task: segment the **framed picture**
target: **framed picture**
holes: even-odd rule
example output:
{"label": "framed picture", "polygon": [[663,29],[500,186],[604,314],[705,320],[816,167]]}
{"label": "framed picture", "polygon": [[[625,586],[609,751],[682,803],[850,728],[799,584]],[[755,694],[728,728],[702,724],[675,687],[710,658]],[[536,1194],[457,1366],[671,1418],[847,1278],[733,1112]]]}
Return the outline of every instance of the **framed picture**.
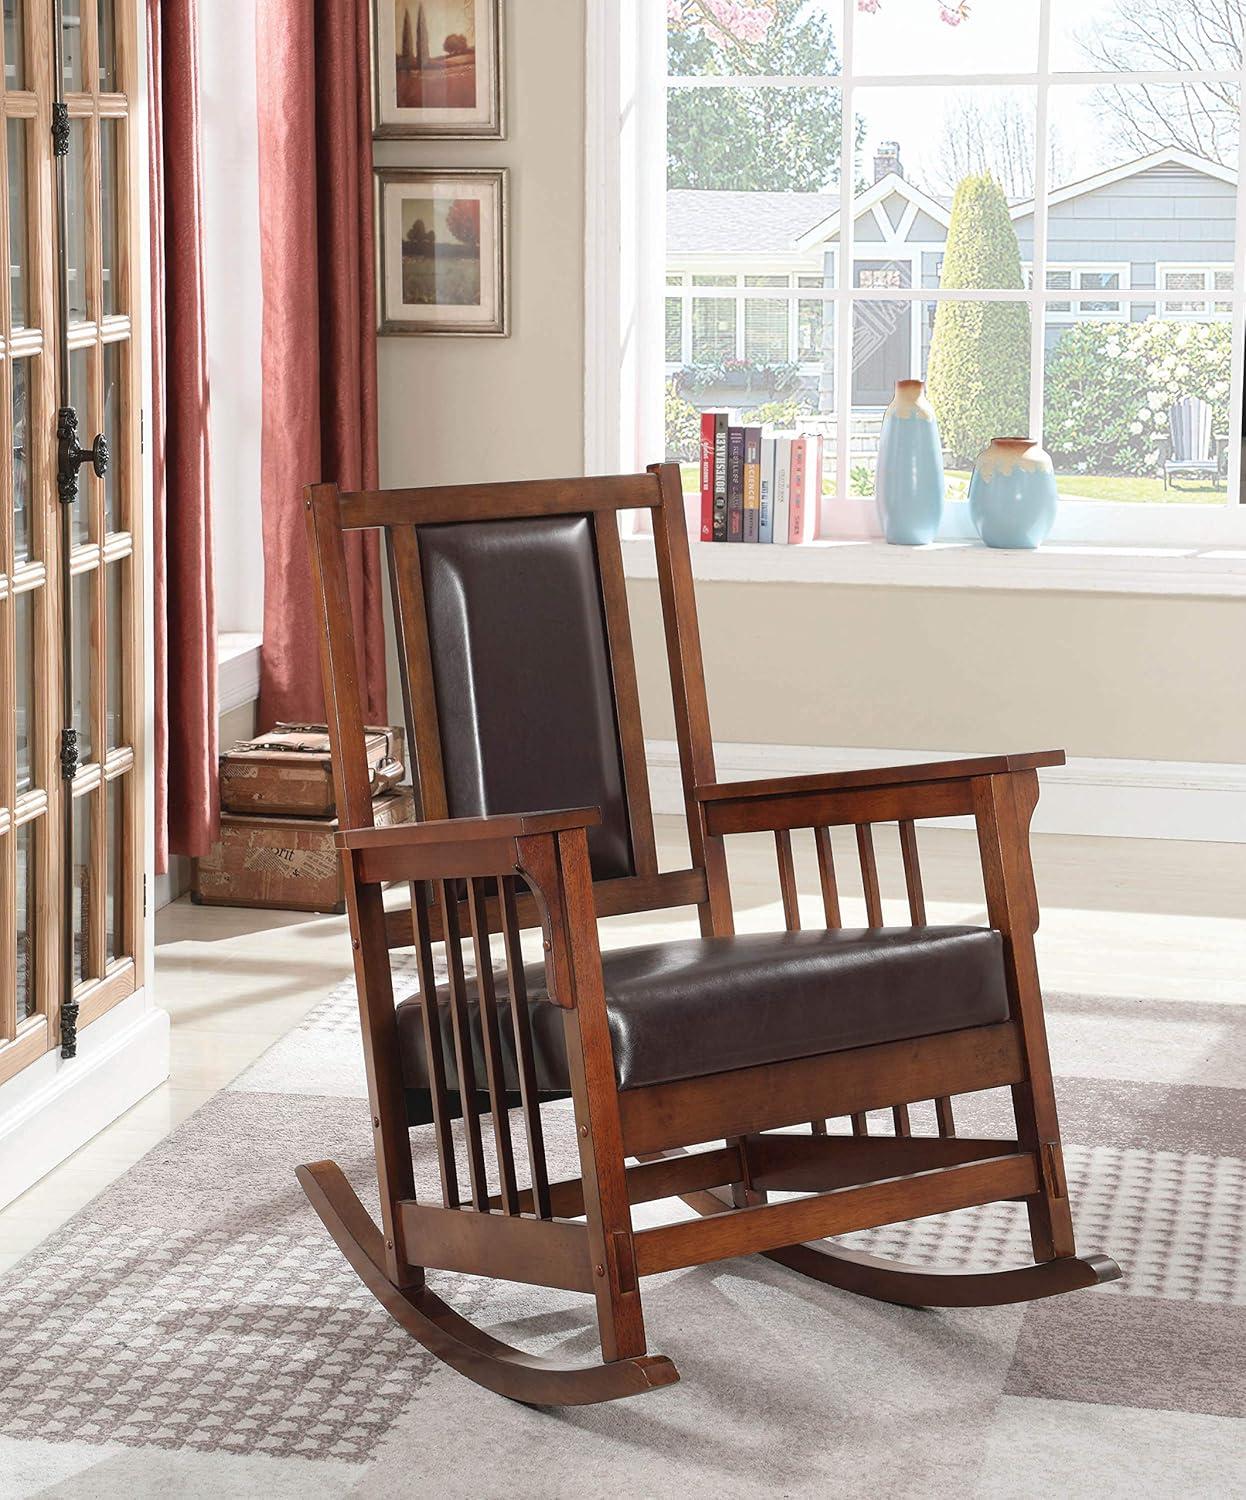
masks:
{"label": "framed picture", "polygon": [[502,138],[504,134],[501,0],[374,0],[375,136],[380,137]]}
{"label": "framed picture", "polygon": [[380,334],[505,336],[508,332],[507,282],[508,178],[506,169],[439,170],[382,168],[377,170]]}

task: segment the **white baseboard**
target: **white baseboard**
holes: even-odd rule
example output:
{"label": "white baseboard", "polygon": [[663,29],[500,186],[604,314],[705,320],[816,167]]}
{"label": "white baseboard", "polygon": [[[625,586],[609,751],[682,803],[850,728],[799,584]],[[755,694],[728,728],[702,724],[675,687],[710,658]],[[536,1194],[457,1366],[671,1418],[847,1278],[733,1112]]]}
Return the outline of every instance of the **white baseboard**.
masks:
{"label": "white baseboard", "polygon": [[[1246,765],[1077,758],[1065,766],[1040,772],[1042,791],[1033,826],[1037,832],[1246,843]],[[729,743],[715,745],[717,776],[722,781],[801,774],[951,758],[968,753]],[[684,814],[677,750],[674,741],[646,740],[654,813]],[[968,819],[946,821],[968,826]]]}
{"label": "white baseboard", "polygon": [[0,1087],[0,1209],[7,1205],[165,1080],[169,1074],[169,1016],[151,1003],[145,992],[138,991],[78,1033],[78,1057],[64,1062],[57,1050],[44,1056]]}

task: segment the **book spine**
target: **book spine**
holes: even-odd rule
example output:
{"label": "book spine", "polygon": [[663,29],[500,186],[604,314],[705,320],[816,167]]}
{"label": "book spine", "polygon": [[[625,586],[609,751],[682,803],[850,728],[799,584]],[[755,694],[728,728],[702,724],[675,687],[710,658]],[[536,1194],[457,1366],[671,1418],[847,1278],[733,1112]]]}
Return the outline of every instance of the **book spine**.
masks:
{"label": "book spine", "polygon": [[807,455],[807,440],[802,433],[792,439],[792,452],[789,523],[787,540],[789,544],[796,544],[802,541],[804,513]]}
{"label": "book spine", "polygon": [[760,486],[759,507],[759,527],[758,542],[765,544],[771,543],[773,535],[775,468],[777,440],[773,436],[763,435],[761,443]]}
{"label": "book spine", "polygon": [[754,426],[744,428],[744,492],[743,541],[754,544],[759,540],[760,506],[761,448],[761,428]]}
{"label": "book spine", "polygon": [[702,412],[700,430],[700,540],[710,542],[713,538],[714,498],[714,471],[716,419],[714,412]]}
{"label": "book spine", "polygon": [[713,525],[712,540],[720,542],[727,541],[727,525],[728,433],[727,416],[725,412],[716,412],[715,417],[714,458]]}
{"label": "book spine", "polygon": [[824,438],[821,433],[810,439],[812,459],[809,469],[809,481],[807,485],[806,520],[806,540],[819,538],[821,534],[821,509],[823,485]]}
{"label": "book spine", "polygon": [[730,426],[728,430],[727,451],[727,538],[730,543],[743,541],[744,463],[744,431],[742,427]]}
{"label": "book spine", "polygon": [[772,529],[772,541],[776,544],[786,544],[790,509],[791,437],[784,436],[776,439],[775,484]]}

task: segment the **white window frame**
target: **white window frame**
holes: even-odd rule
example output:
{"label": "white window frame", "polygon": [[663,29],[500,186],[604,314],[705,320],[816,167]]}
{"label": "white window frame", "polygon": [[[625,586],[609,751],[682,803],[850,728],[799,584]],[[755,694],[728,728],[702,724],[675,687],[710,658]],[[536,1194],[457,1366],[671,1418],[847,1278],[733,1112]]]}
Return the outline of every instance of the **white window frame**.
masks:
{"label": "white window frame", "polygon": [[[1113,294],[1119,290],[1131,290],[1131,265],[1127,262],[1057,262],[1047,261],[1044,274],[1067,272],[1070,276],[1070,289],[1047,288],[1061,301],[1067,300],[1071,305],[1067,310],[1059,308],[1057,301],[1049,301],[1045,315],[1049,323],[1073,323],[1089,321],[1129,321],[1129,305]],[[1081,286],[1081,276],[1088,274],[1117,274],[1118,288],[1101,290]],[[1113,301],[1116,305],[1112,311],[1085,311],[1084,301]],[[1029,285],[1033,274],[1033,265],[1027,262],[1023,268]],[[1090,293],[1083,300],[1078,293]]]}
{"label": "white window frame", "polygon": [[[844,71],[831,77],[777,78],[747,75],[667,80],[666,73],[666,7],[651,0],[587,0],[585,462],[588,473],[640,468],[663,451],[666,99],[669,86],[727,88],[765,85],[838,89],[843,118],[852,118],[855,89],[866,87],[965,87],[965,75],[863,75],[851,71],[856,0],[846,0],[836,35]],[[1218,505],[1081,502],[1062,505],[1051,542],[1138,547],[1241,547],[1246,544],[1246,505],[1240,504],[1242,460],[1240,444],[1230,443],[1227,503]],[[917,287],[867,294],[914,301],[1022,301],[1032,309],[1032,368],[1043,364],[1046,303],[1070,300],[1070,293],[1037,285],[1027,289],[963,292]],[[1054,86],[1093,83],[1102,75],[1051,70],[1051,0],[1041,0],[1038,65],[1035,73],[974,75],[974,83],[1035,87],[1037,138],[1046,140],[1048,99]],[[1214,299],[1232,303],[1233,346],[1230,411],[1243,410],[1243,341],[1246,334],[1246,191],[1238,190],[1233,289]],[[864,539],[880,535],[875,503],[850,497],[848,443],[837,452],[836,499],[827,505],[827,522],[836,536]],[[1047,151],[1036,150],[1032,261],[1045,266],[1050,197]],[[1158,74],[1112,73],[1113,83],[1230,82],[1240,85],[1246,143],[1246,66],[1236,70]],[[835,315],[835,391],[851,390],[851,319]],[[841,267],[855,261],[854,214],[840,215],[837,248]],[[950,502],[943,533],[948,538],[972,536],[965,503]],[[1123,311],[1136,303],[1163,303],[1162,291],[1130,286],[1117,293]],[[859,301],[845,276],[815,294],[831,304]],[[841,148],[840,181],[855,181],[854,142],[846,132]],[[1031,396],[1030,431],[1042,437],[1042,385],[1036,380]]]}
{"label": "white window frame", "polygon": [[[1220,320],[1231,317],[1231,313],[1217,312],[1214,304],[1232,302],[1232,292],[1214,287],[1216,272],[1233,271],[1233,266],[1227,263],[1201,262],[1186,263],[1169,261],[1156,263],[1157,294],[1165,299],[1165,308],[1159,315],[1174,319],[1186,319],[1195,321]],[[1165,283],[1169,274],[1202,275],[1202,289],[1168,288]],[[1183,302],[1202,301],[1202,310],[1186,309],[1173,310],[1171,303],[1175,301]]]}

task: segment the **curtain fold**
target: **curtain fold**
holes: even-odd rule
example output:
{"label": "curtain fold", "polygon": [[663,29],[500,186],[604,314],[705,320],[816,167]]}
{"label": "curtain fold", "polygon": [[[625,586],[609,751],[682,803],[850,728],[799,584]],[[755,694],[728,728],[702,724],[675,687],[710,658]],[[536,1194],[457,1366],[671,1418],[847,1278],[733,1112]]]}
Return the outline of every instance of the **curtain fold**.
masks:
{"label": "curtain fold", "polygon": [[[374,488],[378,481],[376,330],[371,140],[369,0],[266,0],[257,13],[257,92],[259,121],[263,336],[262,512],[265,579],[259,727],[264,730],[277,720],[323,721],[318,614],[312,591],[302,496],[306,484],[335,481],[345,489]],[[370,723],[386,721],[385,645],[379,543],[374,533],[347,537],[352,601],[366,717]]]}
{"label": "curtain fold", "polygon": [[155,832],[157,871],[165,872],[170,854],[206,855],[217,837],[219,808],[217,771],[218,733],[216,628],[212,549],[208,361],[206,344],[197,0],[147,0],[147,29],[149,94],[153,387],[151,426],[154,489],[153,522],[155,720],[154,724]]}

